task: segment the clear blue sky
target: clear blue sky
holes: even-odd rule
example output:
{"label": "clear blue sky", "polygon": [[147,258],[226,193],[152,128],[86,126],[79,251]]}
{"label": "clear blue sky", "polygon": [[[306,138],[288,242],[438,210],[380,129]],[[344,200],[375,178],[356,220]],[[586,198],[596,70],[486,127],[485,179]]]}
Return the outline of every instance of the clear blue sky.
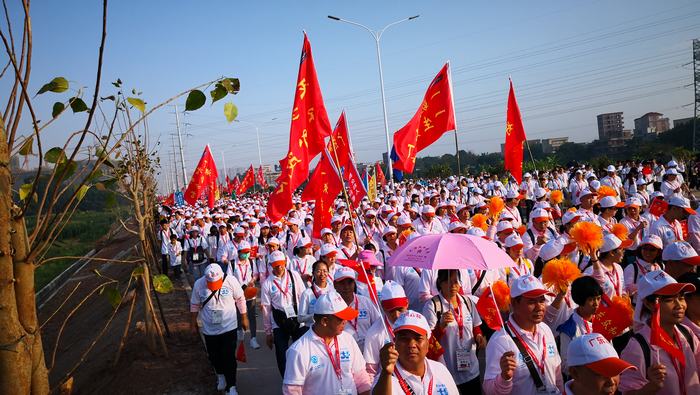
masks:
{"label": "clear blue sky", "polygon": [[[595,114],[624,110],[626,128],[633,129],[633,119],[649,111],[659,111],[673,119],[692,115],[692,88],[692,68],[683,65],[691,60],[691,39],[700,37],[700,2],[639,0],[619,1],[500,1],[496,2],[354,1],[237,2],[229,1],[111,1],[102,95],[114,89],[108,83],[121,77],[127,87],[142,90],[144,99],[152,106],[181,91],[221,75],[239,77],[242,89],[234,100],[239,109],[239,120],[259,124],[262,137],[263,163],[274,164],[285,154],[288,142],[289,123],[303,30],[308,32],[331,125],[345,108],[358,161],[380,160],[385,144],[374,40],[361,28],[327,19],[329,13],[376,28],[418,13],[420,18],[390,28],[381,41],[390,126],[392,132],[405,124],[415,111],[430,80],[447,59],[452,63],[460,148],[477,152],[496,152],[503,139],[508,75],[512,75],[528,138],[568,136],[575,142],[590,141],[597,137]],[[94,80],[100,24],[100,1],[33,2],[34,46],[33,91],[55,76],[64,75],[76,86],[90,86]],[[228,168],[258,164],[254,129],[243,123],[225,123],[222,101],[184,116],[187,172],[192,172],[206,143],[210,143],[217,163],[224,152]],[[175,131],[173,108],[168,108],[149,119],[151,135],[160,138],[162,158],[169,158],[170,134]],[[68,131],[78,128],[85,115],[68,114],[46,138],[45,146],[62,144]],[[454,153],[452,134],[445,136],[421,154]],[[42,118],[48,119],[55,96],[44,95],[36,101]]]}

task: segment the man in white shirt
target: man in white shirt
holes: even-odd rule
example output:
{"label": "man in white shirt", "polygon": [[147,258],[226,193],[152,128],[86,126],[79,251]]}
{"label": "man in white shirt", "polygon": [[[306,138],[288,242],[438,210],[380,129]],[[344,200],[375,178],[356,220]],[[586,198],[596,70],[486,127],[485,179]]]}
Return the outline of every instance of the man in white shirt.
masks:
{"label": "man in white shirt", "polygon": [[376,378],[372,394],[377,395],[432,394],[459,394],[458,390],[454,380],[445,365],[427,358],[431,330],[425,317],[417,312],[410,310],[401,315],[392,326],[395,336],[395,343],[388,343],[380,350],[381,372]]}
{"label": "man in white shirt", "polygon": [[413,222],[413,226],[420,235],[431,234],[438,234],[445,233],[441,223],[435,216],[435,208],[428,204],[427,204],[422,207],[421,212],[421,216]]}
{"label": "man in white shirt", "polygon": [[560,394],[563,389],[561,370],[561,361],[551,329],[543,322],[546,308],[546,295],[553,296],[538,279],[531,275],[524,275],[515,280],[511,288],[511,315],[505,326],[491,337],[486,348],[486,368],[484,376],[483,389],[486,394],[512,395]]}
{"label": "man in white shirt", "polygon": [[349,307],[337,292],[331,291],[318,297],[314,309],[314,325],[299,340],[292,344],[288,351],[282,390],[283,395],[326,394],[369,395],[371,386],[364,359],[361,351],[351,335],[343,331],[345,324],[359,315],[358,311]]}
{"label": "man in white shirt", "polygon": [[226,390],[228,395],[236,395],[236,374],[237,364],[235,355],[237,342],[237,330],[239,326],[237,315],[240,314],[241,320],[240,327],[244,330],[248,330],[248,323],[246,304],[243,291],[239,282],[234,276],[225,276],[219,264],[213,263],[206,267],[204,277],[196,280],[192,288],[190,311],[191,315],[191,329],[193,333],[197,333],[197,318],[199,317],[203,324],[201,330],[203,334],[209,359],[216,371],[218,380],[217,387],[219,391]]}
{"label": "man in white shirt", "polygon": [[695,210],[691,209],[688,199],[674,195],[668,202],[668,208],[666,212],[655,221],[652,224],[649,230],[649,234],[653,234],[658,236],[662,239],[664,247],[676,241],[683,241],[683,231],[679,222],[685,219],[690,215],[696,214]]}
{"label": "man in white shirt", "polygon": [[576,337],[570,344],[567,352],[569,364],[569,371],[572,379],[565,384],[565,395],[604,395],[615,394],[619,386],[621,373],[629,369],[637,370],[635,366],[619,358],[612,344],[607,341],[601,334],[591,333]]}

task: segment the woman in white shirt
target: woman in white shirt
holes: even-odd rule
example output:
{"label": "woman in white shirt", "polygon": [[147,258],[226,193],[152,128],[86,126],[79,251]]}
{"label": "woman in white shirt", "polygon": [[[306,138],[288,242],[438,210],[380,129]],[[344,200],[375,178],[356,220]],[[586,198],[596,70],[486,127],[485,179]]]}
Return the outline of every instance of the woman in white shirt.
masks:
{"label": "woman in white shirt", "polygon": [[305,324],[309,327],[313,326],[314,306],[317,298],[322,295],[333,289],[333,285],[328,282],[328,267],[326,263],[322,261],[317,261],[312,265],[313,275],[312,285],[304,291],[301,296],[299,308],[299,322]]}

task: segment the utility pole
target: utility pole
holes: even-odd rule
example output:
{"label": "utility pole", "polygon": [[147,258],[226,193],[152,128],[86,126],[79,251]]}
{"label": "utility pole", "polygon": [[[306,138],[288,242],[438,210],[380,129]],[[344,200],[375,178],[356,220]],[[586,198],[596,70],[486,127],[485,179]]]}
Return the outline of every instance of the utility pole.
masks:
{"label": "utility pole", "polygon": [[227,176],[227,172],[225,158],[225,154],[222,150],[221,155],[222,153],[222,158],[224,174],[224,181],[225,181]]}
{"label": "utility pole", "polygon": [[183,188],[187,189],[187,182],[186,180],[187,174],[185,166],[184,154],[182,144],[182,139],[181,135],[179,118],[178,107],[176,103],[175,105],[176,127],[177,131],[179,146],[180,156],[182,169],[183,179]]}
{"label": "utility pole", "polygon": [[171,150],[172,158],[172,168],[174,173],[175,185],[176,189],[179,190],[180,188],[179,177],[177,168],[177,164],[176,149],[175,145],[174,134],[171,134],[171,144],[172,152]]}
{"label": "utility pole", "polygon": [[694,88],[694,106],[693,129],[693,153],[700,151],[700,142],[698,134],[698,118],[700,110],[700,39],[693,39],[693,66]]}

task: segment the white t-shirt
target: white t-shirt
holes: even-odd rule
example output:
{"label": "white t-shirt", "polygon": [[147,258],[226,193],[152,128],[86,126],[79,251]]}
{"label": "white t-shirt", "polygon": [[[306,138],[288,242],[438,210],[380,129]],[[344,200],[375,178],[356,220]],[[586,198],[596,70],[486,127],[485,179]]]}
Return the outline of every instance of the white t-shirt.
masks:
{"label": "white t-shirt", "polygon": [[[207,286],[206,279],[203,277],[196,280],[192,288],[191,303],[191,312],[199,312],[199,317],[203,324],[202,333],[206,335],[216,335],[231,331],[238,327],[237,318],[237,311],[236,300],[242,300],[245,307],[244,294],[240,284],[236,278],[232,276],[227,276],[224,280],[221,288],[216,295],[211,298],[203,308],[201,305],[212,293]],[[240,312],[245,315],[245,310]]]}
{"label": "white t-shirt", "polygon": [[[459,394],[456,384],[447,368],[441,363],[426,358],[426,372],[422,378],[408,372],[401,367],[400,362],[397,362],[395,368],[410,387],[414,391],[415,395],[426,395],[430,394],[437,395],[448,395]],[[396,373],[391,378],[391,393],[397,395],[405,395],[400,385]],[[379,374],[375,378],[375,385],[378,380]],[[431,382],[433,387],[430,388]]]}
{"label": "white t-shirt", "polygon": [[320,296],[334,289],[334,288],[331,282],[327,282],[325,288],[320,288],[315,284],[313,284],[302,293],[299,305],[299,314],[298,318],[300,323],[303,323],[310,327],[313,323],[314,307],[317,299],[316,295]]}
{"label": "white t-shirt", "polygon": [[[537,389],[521,354],[511,337],[505,329],[501,329],[490,338],[486,350],[486,367],[483,380],[497,380],[501,373],[500,359],[503,354],[510,351],[515,353],[517,366],[514,372],[511,395],[537,395]],[[547,388],[559,393],[556,387],[562,383],[561,368],[561,361],[553,335],[549,327],[544,323],[538,323],[534,336],[524,331],[511,318],[509,322],[520,335],[536,357],[540,362],[544,351],[544,373],[541,377]]]}
{"label": "white t-shirt", "polygon": [[365,370],[365,361],[357,344],[350,334],[343,332],[336,337],[338,354],[340,360],[341,378],[337,376],[328,352],[329,349],[335,361],[336,355],[336,348],[334,340],[327,347],[324,340],[316,334],[312,328],[305,333],[302,337],[291,345],[286,354],[286,367],[282,385],[298,385],[303,386],[303,394],[337,394],[344,390],[348,394],[357,395],[357,389],[354,382],[353,375]]}
{"label": "white t-shirt", "polygon": [[352,335],[361,350],[364,346],[365,335],[374,322],[381,319],[381,315],[372,301],[368,298],[364,296],[355,294],[354,302],[349,304],[349,307],[351,307],[359,312],[358,317],[353,320],[347,321],[344,327],[344,332]]}
{"label": "white t-shirt", "polygon": [[[282,278],[272,275],[268,277],[261,286],[261,305],[269,307],[286,312],[289,319],[298,315],[300,299],[305,289],[305,284],[298,273],[286,270]],[[269,321],[265,323],[265,328],[278,328],[277,324],[271,314],[265,314],[264,319]],[[297,307],[296,312],[294,309],[294,297],[297,302]]]}
{"label": "white t-shirt", "polygon": [[[367,370],[372,378],[379,372],[380,356],[379,357],[380,350],[385,344],[391,341],[391,340],[382,322],[383,318],[381,318],[374,322],[367,332],[365,338],[363,353],[368,368]],[[387,321],[387,326],[391,325]]]}
{"label": "white t-shirt", "polygon": [[429,269],[415,269],[412,267],[396,266],[393,275],[393,280],[404,288],[406,295],[409,300],[409,309],[420,311],[422,310],[422,304],[420,301],[420,294],[423,287],[421,279],[421,273],[426,270],[431,270]]}

